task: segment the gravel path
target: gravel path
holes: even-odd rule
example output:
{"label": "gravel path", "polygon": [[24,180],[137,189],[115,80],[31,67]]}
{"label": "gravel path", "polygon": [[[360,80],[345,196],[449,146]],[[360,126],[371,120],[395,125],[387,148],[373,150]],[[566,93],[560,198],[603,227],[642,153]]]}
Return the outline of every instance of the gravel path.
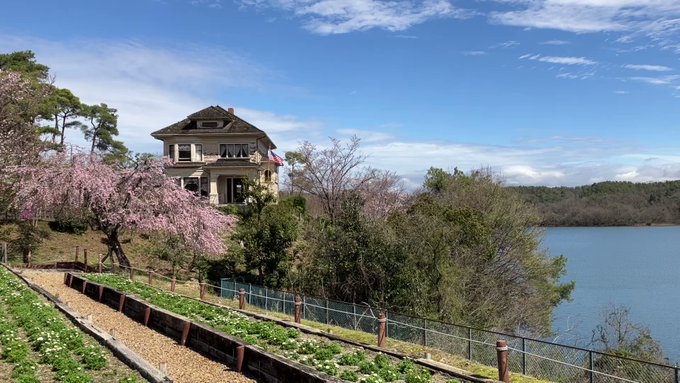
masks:
{"label": "gravel path", "polygon": [[63,284],[64,273],[28,270],[24,270],[22,274],[35,283],[57,297],[82,316],[92,315],[93,325],[107,332],[115,328],[116,338],[151,364],[157,366],[161,363],[166,363],[169,376],[177,383],[250,382],[256,381],[230,370],[226,365],[212,361],[164,336],[137,323],[122,314],[79,293]]}

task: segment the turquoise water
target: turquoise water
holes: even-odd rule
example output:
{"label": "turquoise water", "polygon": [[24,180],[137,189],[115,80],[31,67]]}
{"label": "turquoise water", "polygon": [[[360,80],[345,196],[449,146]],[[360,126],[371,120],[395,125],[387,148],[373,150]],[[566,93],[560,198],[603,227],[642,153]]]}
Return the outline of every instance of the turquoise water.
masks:
{"label": "turquoise water", "polygon": [[572,295],[573,300],[559,305],[554,316],[554,329],[558,335],[555,340],[569,344],[577,343],[586,347],[591,338],[592,331],[601,320],[602,313],[609,305],[624,305],[630,308],[632,321],[644,324],[651,330],[652,336],[662,344],[664,351],[671,361],[680,361],[680,226],[668,227],[558,228],[546,228],[543,245],[551,255],[564,255],[568,258],[566,280],[576,281],[576,287]]}

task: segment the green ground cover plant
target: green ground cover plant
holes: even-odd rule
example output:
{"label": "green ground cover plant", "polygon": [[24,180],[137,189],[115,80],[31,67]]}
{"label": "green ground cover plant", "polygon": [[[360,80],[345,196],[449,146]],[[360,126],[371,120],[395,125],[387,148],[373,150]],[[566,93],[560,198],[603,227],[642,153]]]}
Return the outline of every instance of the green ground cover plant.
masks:
{"label": "green ground cover plant", "polygon": [[86,274],[82,276],[93,282],[105,285],[129,295],[134,295],[153,305],[189,318],[199,323],[205,324],[225,333],[239,338],[248,343],[314,368],[323,373],[351,382],[377,383],[390,382],[422,383],[433,382],[448,382],[450,378],[438,374],[433,376],[431,372],[408,361],[399,361],[380,353],[370,357],[368,352],[337,342],[326,340],[302,333],[298,330],[287,328],[272,322],[258,320],[229,309],[215,306],[167,292],[160,291],[156,288],[115,275]]}
{"label": "green ground cover plant", "polygon": [[106,354],[99,345],[88,343],[83,334],[68,324],[55,308],[42,300],[22,282],[5,270],[0,267],[0,316],[5,319],[0,325],[0,355],[5,361],[14,365],[12,376],[13,381],[23,383],[37,383],[44,380],[38,376],[39,365],[44,365],[50,368],[56,381],[66,383],[88,383],[96,381],[93,377],[92,372],[104,370],[108,366]]}

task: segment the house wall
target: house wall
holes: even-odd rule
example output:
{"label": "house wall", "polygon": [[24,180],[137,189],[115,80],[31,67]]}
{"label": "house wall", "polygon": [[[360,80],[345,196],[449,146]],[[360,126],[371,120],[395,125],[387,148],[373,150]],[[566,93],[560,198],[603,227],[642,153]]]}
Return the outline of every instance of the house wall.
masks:
{"label": "house wall", "polygon": [[[227,137],[221,136],[198,136],[186,135],[163,138],[163,152],[165,156],[169,156],[169,145],[175,145],[174,159],[178,154],[178,144],[201,144],[203,153],[203,164],[215,163],[219,158],[219,144],[248,144],[251,162],[260,164],[257,168],[249,167],[225,167],[205,169],[201,166],[188,168],[180,167],[170,167],[166,169],[166,174],[171,177],[208,177],[210,182],[210,203],[218,204],[224,189],[224,183],[219,176],[238,176],[261,182],[266,185],[271,193],[278,197],[279,187],[279,168],[272,163],[268,163],[268,148],[258,137],[251,135],[231,134]],[[266,182],[265,171],[271,171],[271,180]],[[195,145],[192,145],[192,160],[196,159]]]}

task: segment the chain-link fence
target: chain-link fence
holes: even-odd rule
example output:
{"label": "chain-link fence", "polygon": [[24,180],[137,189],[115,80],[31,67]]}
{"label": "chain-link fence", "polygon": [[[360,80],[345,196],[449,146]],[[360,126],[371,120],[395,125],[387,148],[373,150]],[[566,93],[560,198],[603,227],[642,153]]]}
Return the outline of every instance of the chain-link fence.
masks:
{"label": "chain-link fence", "polygon": [[[509,348],[509,368],[513,372],[561,383],[680,383],[678,367],[658,364],[602,353],[596,351],[497,332],[483,330],[390,312],[387,316],[387,334],[389,338],[416,344],[464,357],[474,362],[495,367],[497,362],[496,341],[502,339],[507,341]],[[355,304],[301,295],[303,319],[377,335],[379,311],[366,305]],[[263,309],[293,315],[295,308],[295,294],[246,283],[242,283],[230,278],[222,278],[220,295],[224,298],[238,299],[240,289],[245,290],[247,304]]]}

